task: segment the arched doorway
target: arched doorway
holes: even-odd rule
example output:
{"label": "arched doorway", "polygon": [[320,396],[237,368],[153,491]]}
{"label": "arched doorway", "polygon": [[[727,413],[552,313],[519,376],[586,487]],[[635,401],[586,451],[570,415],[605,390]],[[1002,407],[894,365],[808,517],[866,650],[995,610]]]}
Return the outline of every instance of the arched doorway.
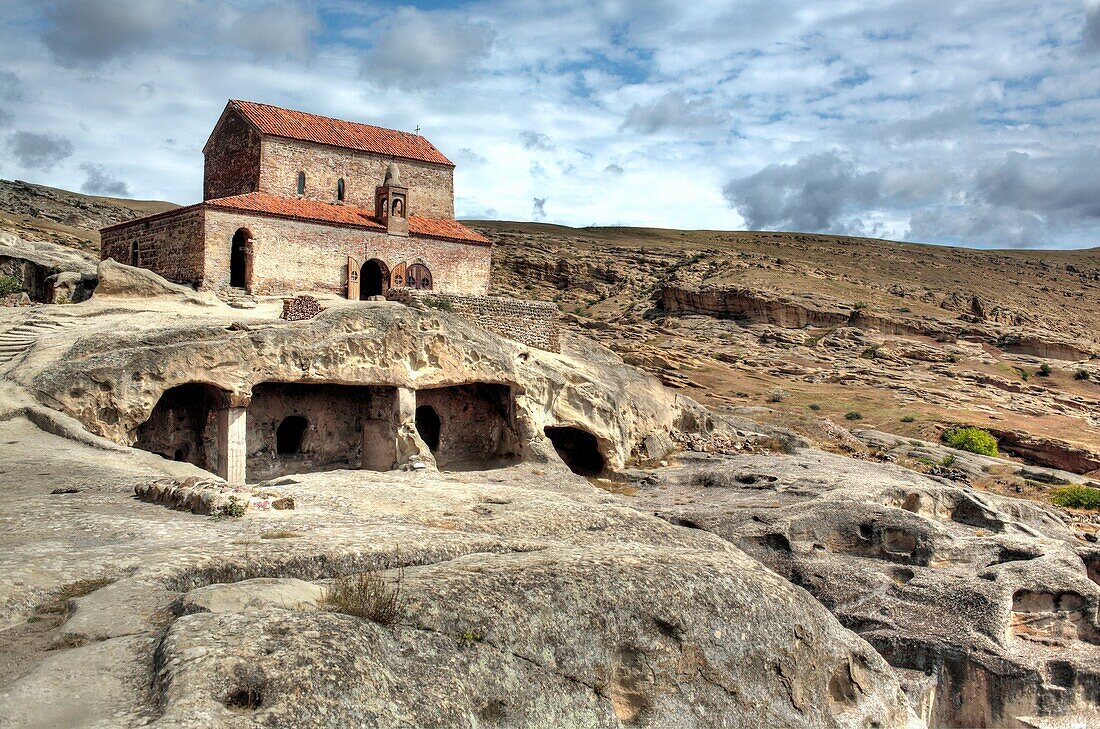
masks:
{"label": "arched doorway", "polygon": [[598,441],[594,435],[579,428],[567,426],[547,426],[544,432],[565,464],[578,475],[587,476],[596,476],[601,474],[607,466],[604,457],[600,451]]}
{"label": "arched doorway", "polygon": [[406,286],[413,288],[425,290],[431,290],[433,287],[433,282],[431,272],[425,264],[417,263],[407,267],[405,276],[406,282]]}
{"label": "arched doorway", "polygon": [[438,450],[440,442],[441,424],[439,416],[434,408],[425,404],[416,408],[415,415],[415,424],[418,434],[433,453]]}
{"label": "arched doorway", "polygon": [[236,288],[250,289],[251,283],[252,243],[252,233],[246,228],[240,228],[234,233],[231,246],[230,269],[230,286]]}
{"label": "arched doorway", "polygon": [[370,259],[362,265],[360,279],[360,299],[365,300],[373,296],[383,296],[389,288],[390,272],[385,263],[377,259]]}
{"label": "arched doorway", "polygon": [[218,454],[216,412],[226,404],[225,392],[207,383],[192,382],[173,387],[164,391],[146,421],[137,427],[134,439],[134,447],[156,453],[167,459],[188,462],[211,472],[217,470]]}

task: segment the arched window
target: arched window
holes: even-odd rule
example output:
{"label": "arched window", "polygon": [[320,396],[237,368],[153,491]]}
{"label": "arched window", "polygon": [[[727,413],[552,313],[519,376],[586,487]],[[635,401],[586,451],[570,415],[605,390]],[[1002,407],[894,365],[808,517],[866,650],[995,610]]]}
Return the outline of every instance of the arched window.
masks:
{"label": "arched window", "polygon": [[300,171],[298,174],[297,183],[297,194],[304,194],[305,189],[306,177],[304,171]]}
{"label": "arched window", "polygon": [[345,201],[345,183],[343,178],[339,178],[337,184],[337,197],[338,201]]}
{"label": "arched window", "polygon": [[404,217],[404,209],[403,200],[400,198],[395,198],[393,201],[393,213],[394,217],[400,218]]}

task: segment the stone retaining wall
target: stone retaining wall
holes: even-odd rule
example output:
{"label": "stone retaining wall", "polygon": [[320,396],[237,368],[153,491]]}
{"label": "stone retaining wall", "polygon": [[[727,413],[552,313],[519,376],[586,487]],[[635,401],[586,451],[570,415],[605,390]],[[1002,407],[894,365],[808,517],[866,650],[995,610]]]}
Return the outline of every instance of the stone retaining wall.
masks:
{"label": "stone retaining wall", "polygon": [[557,323],[558,308],[556,304],[500,297],[450,294],[401,288],[391,288],[386,295],[388,299],[419,308],[436,308],[456,314],[489,331],[533,347],[554,352],[560,352],[560,336]]}

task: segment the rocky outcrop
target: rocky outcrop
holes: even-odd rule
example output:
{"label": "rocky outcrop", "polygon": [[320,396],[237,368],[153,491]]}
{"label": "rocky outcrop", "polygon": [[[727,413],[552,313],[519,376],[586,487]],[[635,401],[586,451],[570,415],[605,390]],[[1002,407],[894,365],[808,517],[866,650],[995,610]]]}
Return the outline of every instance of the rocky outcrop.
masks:
{"label": "rocky outcrop", "polygon": [[998,440],[999,447],[1004,451],[1033,463],[1078,474],[1086,474],[1100,471],[1100,452],[1090,450],[1056,439],[1036,437],[1025,432],[1000,430],[993,427],[990,431]]}
{"label": "rocky outcrop", "polygon": [[692,289],[667,284],[659,289],[659,300],[662,310],[675,313],[702,314],[795,328],[810,326],[833,326],[847,324],[854,310],[828,298],[807,295],[802,297],[778,295],[774,293],[742,288],[719,289],[715,288]]}
{"label": "rocky outcrop", "polygon": [[129,299],[145,299],[162,298],[181,303],[192,304],[203,306],[218,306],[220,302],[211,294],[197,292],[190,287],[170,282],[151,271],[118,263],[111,259],[99,261],[97,269],[98,284],[95,293],[98,298]]}
{"label": "rocky outcrop", "polygon": [[802,451],[794,457],[684,457],[677,467],[631,473],[631,483],[637,490],[627,503],[677,524],[721,536],[812,593],[846,625],[864,637],[906,677],[906,690],[931,726],[1031,726],[1092,725],[1100,715],[1095,698],[1100,687],[1098,549],[1095,543],[1078,540],[1057,510],[1030,502],[982,493],[941,478],[926,477],[898,467]]}
{"label": "rocky outcrop", "polygon": [[75,303],[88,299],[96,284],[96,260],[90,256],[52,242],[27,241],[7,231],[0,230],[0,275],[13,276],[21,282],[24,289],[32,300],[53,303]]}
{"label": "rocky outcrop", "polygon": [[[721,423],[696,403],[666,390],[653,378],[627,367],[607,351],[576,339],[563,355],[542,352],[495,336],[452,315],[383,302],[376,305],[331,309],[308,321],[259,320],[252,324],[209,316],[199,319],[149,315],[138,320],[96,315],[87,334],[66,345],[65,357],[31,358],[17,375],[45,402],[79,419],[92,431],[126,445],[135,442],[137,427],[146,421],[166,389],[198,381],[219,389],[230,403],[248,404],[254,385],[273,382],[346,383],[418,389],[474,383],[505,385],[514,399],[519,438],[525,457],[539,458],[550,450],[542,431],[548,426],[575,426],[595,436],[609,467],[621,467],[648,436],[686,427],[707,432]],[[109,263],[107,269],[136,276],[135,270]],[[114,274],[103,277],[110,292]]]}

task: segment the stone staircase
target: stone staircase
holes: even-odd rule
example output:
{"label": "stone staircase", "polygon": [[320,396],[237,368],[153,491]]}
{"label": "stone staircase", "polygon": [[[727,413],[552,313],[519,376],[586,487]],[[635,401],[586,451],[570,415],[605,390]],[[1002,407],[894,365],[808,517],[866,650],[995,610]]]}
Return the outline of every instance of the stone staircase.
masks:
{"label": "stone staircase", "polygon": [[32,317],[26,321],[0,334],[0,366],[5,365],[15,360],[30,350],[37,342],[40,335],[55,332],[72,325],[72,322],[60,322],[37,317]]}
{"label": "stone staircase", "polygon": [[250,294],[243,288],[231,288],[221,296],[230,307],[241,309],[252,309],[256,307],[257,301],[255,297]]}

